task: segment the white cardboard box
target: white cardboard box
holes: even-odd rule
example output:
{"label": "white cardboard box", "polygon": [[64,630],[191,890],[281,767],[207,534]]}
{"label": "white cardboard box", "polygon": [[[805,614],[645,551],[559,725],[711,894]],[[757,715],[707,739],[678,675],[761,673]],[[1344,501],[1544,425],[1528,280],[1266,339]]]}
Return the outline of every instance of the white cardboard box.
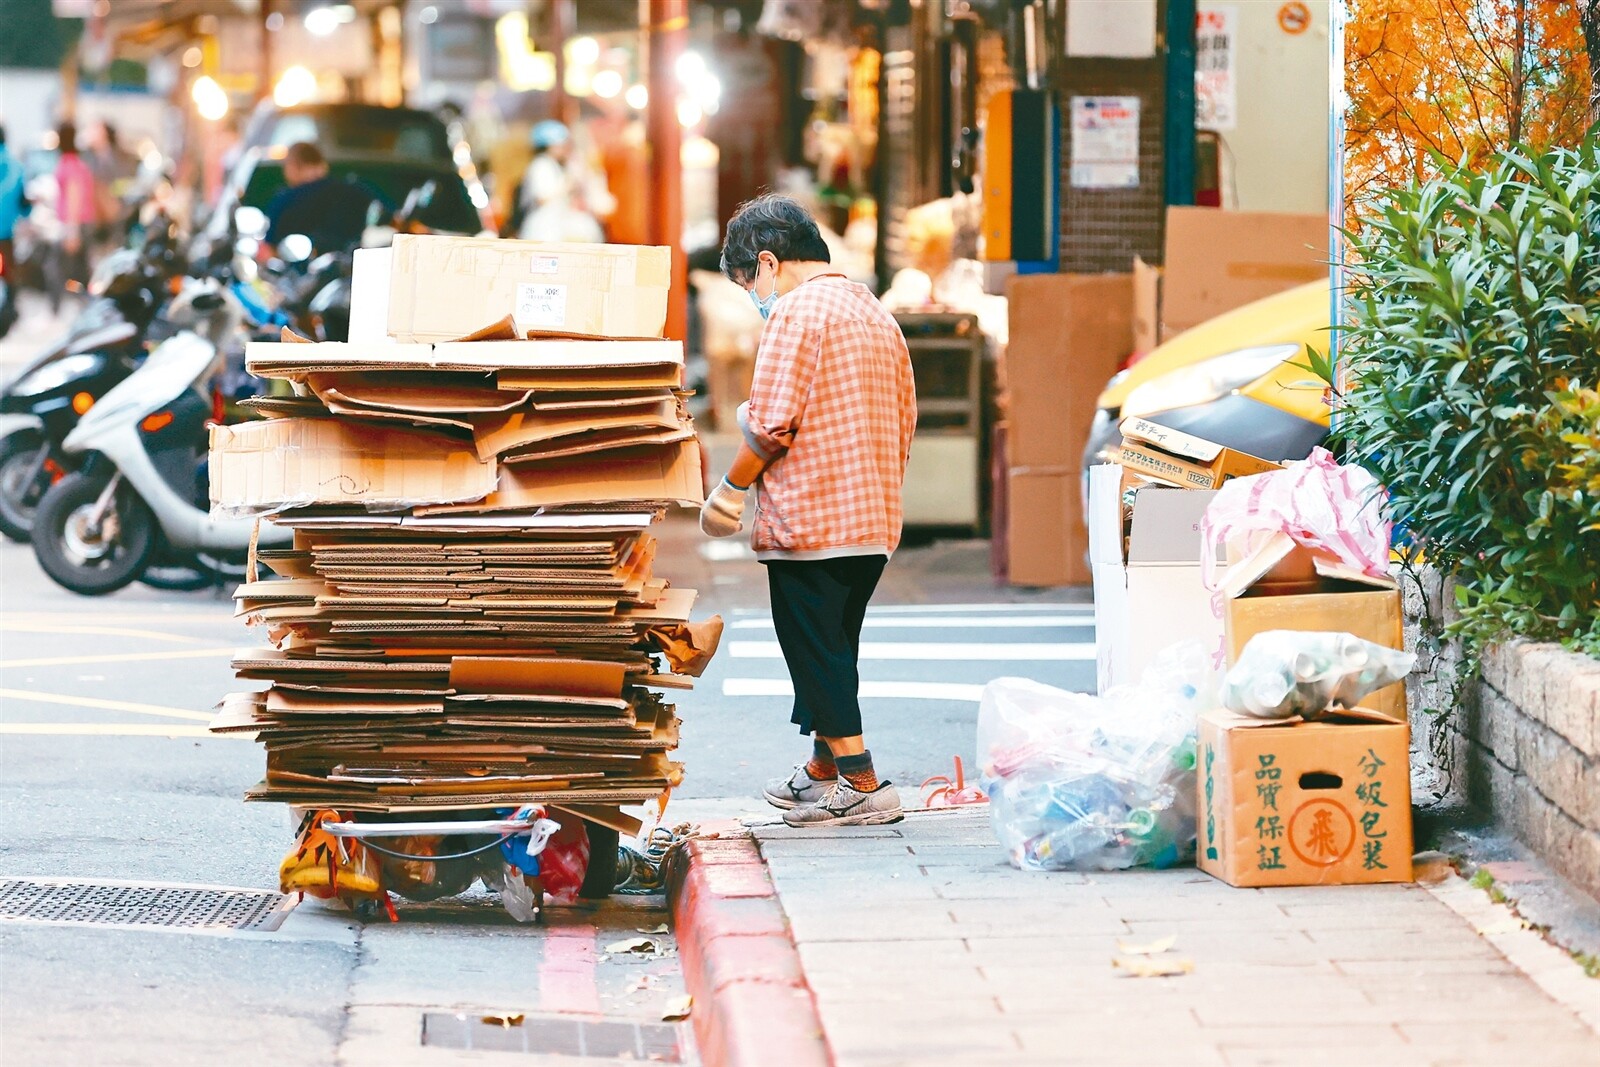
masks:
{"label": "white cardboard box", "polygon": [[1216,491],[1147,487],[1137,490],[1128,545],[1124,556],[1120,499],[1122,468],[1117,465],[1097,465],[1090,470],[1089,534],[1096,614],[1098,684],[1101,693],[1116,685],[1136,683],[1158,654],[1175,643],[1197,639],[1220,665],[1224,626],[1202,581],[1200,522]]}

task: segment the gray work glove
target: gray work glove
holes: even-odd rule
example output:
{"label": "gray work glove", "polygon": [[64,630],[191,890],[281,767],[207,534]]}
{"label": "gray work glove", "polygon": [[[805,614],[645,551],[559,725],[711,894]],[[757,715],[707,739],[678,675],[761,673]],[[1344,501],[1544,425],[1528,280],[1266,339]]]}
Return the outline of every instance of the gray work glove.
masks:
{"label": "gray work glove", "polygon": [[702,531],[709,536],[718,538],[732,536],[742,530],[742,517],[747,489],[736,487],[725,477],[706,499],[701,509],[700,524]]}

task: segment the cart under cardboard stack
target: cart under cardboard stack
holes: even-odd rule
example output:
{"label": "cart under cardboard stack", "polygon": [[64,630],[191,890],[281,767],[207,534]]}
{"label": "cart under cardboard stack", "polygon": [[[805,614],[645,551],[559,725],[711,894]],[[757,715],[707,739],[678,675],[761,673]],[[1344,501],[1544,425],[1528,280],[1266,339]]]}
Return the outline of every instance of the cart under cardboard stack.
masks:
{"label": "cart under cardboard stack", "polygon": [[[652,527],[671,505],[698,506],[703,494],[698,448],[681,391],[683,356],[679,342],[535,336],[510,315],[460,341],[251,344],[246,355],[251,373],[292,383],[293,397],[259,399],[254,406],[274,419],[215,429],[211,447],[212,504],[217,513],[262,515],[294,530],[293,548],[259,553],[269,577],[255,575],[237,590],[238,613],[265,631],[273,647],[240,653],[233,663],[240,677],[269,687],[225,698],[212,730],[255,734],[268,751],[266,776],[246,797],[339,814],[329,825],[400,820],[502,819],[528,805],[614,831],[636,831],[640,824],[622,808],[665,798],[683,772],[671,758],[680,722],[660,690],[689,689],[720,637],[720,620],[691,624],[695,593],[658,576]],[[523,246],[545,292],[560,288],[564,246]],[[593,840],[596,859],[616,839],[601,832]],[[433,313],[429,321],[442,329],[460,321]],[[592,247],[578,247],[579,260],[595,259]]]}

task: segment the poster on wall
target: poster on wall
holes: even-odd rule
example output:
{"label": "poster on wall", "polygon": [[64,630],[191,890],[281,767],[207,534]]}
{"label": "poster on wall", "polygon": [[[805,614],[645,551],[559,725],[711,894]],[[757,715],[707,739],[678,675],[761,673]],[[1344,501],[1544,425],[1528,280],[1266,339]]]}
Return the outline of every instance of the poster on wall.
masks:
{"label": "poster on wall", "polygon": [[1071,184],[1075,189],[1118,189],[1137,188],[1139,184],[1139,133],[1140,99],[1135,96],[1097,96],[1093,97],[1073,97],[1071,103]]}
{"label": "poster on wall", "polygon": [[1222,131],[1235,129],[1237,120],[1236,77],[1238,9],[1236,5],[1204,5],[1198,9],[1196,17],[1196,127],[1203,130]]}

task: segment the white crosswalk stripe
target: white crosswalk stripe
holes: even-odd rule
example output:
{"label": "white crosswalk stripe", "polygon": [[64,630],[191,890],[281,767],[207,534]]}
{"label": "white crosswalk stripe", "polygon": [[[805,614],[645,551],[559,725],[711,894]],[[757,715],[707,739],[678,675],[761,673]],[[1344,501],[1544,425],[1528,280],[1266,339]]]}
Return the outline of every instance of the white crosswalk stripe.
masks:
{"label": "white crosswalk stripe", "polygon": [[[948,702],[971,705],[980,702],[986,682],[1000,675],[1018,675],[1065,687],[1091,686],[1095,657],[1092,605],[987,603],[955,605],[894,605],[870,609],[861,646],[861,699],[876,702]],[[729,623],[730,632],[739,636],[724,643],[726,669],[734,676],[721,678],[722,696],[734,698],[792,698],[794,689],[784,669],[780,644],[771,637],[773,621],[767,612],[740,612]]]}
{"label": "white crosswalk stripe", "polygon": [[[1092,642],[1060,643],[1031,642],[982,644],[970,643],[955,644],[918,642],[864,642],[860,644],[859,657],[862,661],[881,660],[982,661],[1091,661],[1095,659],[1095,646]],[[782,651],[777,641],[741,641],[730,642],[729,655],[734,658],[782,659]]]}
{"label": "white crosswalk stripe", "polygon": [[[1094,617],[1083,615],[1035,615],[1024,617],[981,617],[940,615],[936,616],[884,616],[868,617],[863,624],[865,629],[967,629],[1062,627],[1093,627]],[[739,618],[730,625],[734,629],[772,629],[771,618]]]}

